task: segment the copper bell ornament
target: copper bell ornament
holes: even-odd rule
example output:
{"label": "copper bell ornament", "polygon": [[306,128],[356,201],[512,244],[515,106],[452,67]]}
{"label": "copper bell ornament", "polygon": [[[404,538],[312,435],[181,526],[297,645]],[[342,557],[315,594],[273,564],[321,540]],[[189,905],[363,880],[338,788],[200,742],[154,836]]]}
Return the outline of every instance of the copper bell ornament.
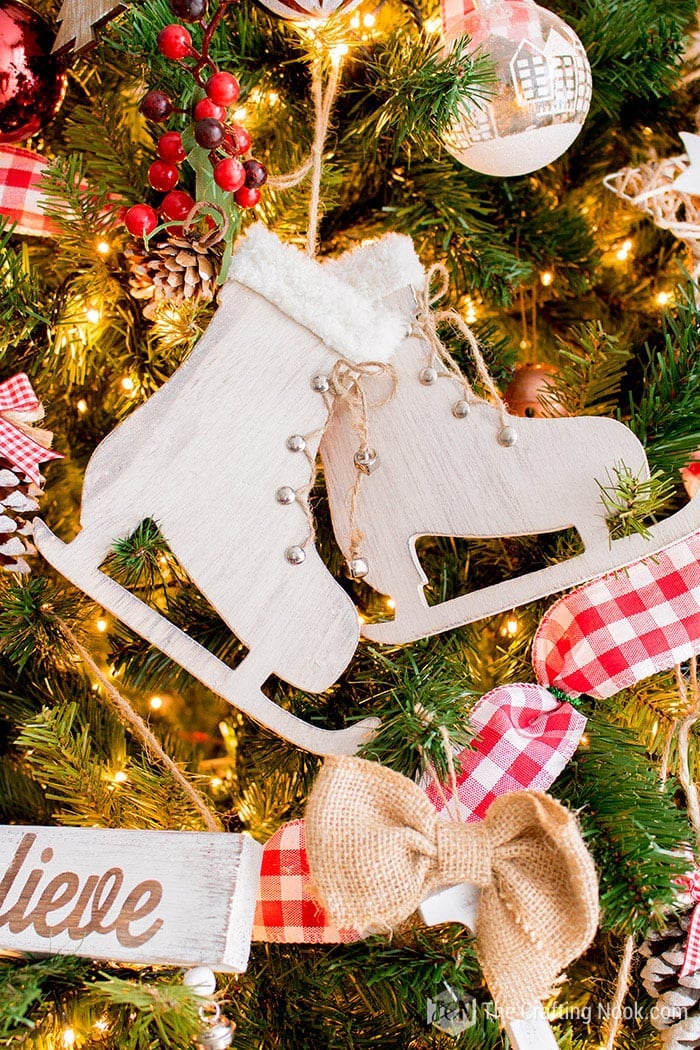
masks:
{"label": "copper bell ornament", "polygon": [[235,1025],[226,1018],[221,1016],[221,1009],[217,1003],[211,1003],[199,1008],[199,1016],[203,1023],[207,1025],[197,1036],[194,1044],[195,1050],[225,1050],[232,1046],[235,1029]]}
{"label": "copper bell ornament", "polygon": [[524,417],[551,417],[568,415],[558,401],[553,386],[553,378],[558,375],[558,370],[551,365],[538,363],[523,365],[517,368],[513,378],[503,393],[509,412],[513,415]]}

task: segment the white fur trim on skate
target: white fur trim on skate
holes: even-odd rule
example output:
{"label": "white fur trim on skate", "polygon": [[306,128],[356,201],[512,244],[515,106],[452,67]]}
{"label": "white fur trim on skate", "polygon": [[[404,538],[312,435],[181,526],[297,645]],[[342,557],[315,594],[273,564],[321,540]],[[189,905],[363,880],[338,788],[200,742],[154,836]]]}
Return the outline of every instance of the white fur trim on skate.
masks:
{"label": "white fur trim on skate", "polygon": [[230,273],[231,279],[253,290],[278,307],[296,322],[307,328],[341,355],[355,362],[372,360],[385,362],[389,360],[405,336],[405,321],[374,302],[315,260],[308,257],[291,245],[284,244],[262,224],[255,224],[234,252]]}
{"label": "white fur trim on skate", "polygon": [[409,286],[419,291],[423,289],[426,277],[424,269],[416,253],[411,238],[404,235],[390,233],[377,240],[366,242],[337,258],[324,263],[324,268],[342,280],[348,280],[356,290],[374,302]]}

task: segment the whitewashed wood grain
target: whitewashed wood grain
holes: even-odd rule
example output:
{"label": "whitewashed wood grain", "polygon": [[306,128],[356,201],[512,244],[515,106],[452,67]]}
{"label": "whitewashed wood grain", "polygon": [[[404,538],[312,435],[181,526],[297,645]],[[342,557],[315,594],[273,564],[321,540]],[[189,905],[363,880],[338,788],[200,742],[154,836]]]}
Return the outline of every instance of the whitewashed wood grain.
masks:
{"label": "whitewashed wood grain", "polygon": [[52,51],[70,50],[80,52],[95,43],[95,29],[125,8],[126,4],[113,0],[63,0],[57,19],[61,23]]}
{"label": "whitewashed wood grain", "polygon": [[263,847],[246,835],[189,832],[9,826],[0,826],[0,950],[76,955],[116,961],[191,966],[199,963],[224,972],[242,972],[247,965]]}
{"label": "whitewashed wood grain", "polygon": [[[422,902],[419,911],[424,922],[428,925],[437,925],[450,922],[457,922],[467,927],[471,932],[475,933],[481,891],[476,885],[463,883],[435,893]],[[558,1050],[558,1045],[543,1009],[539,1004],[533,1004],[530,1016],[523,1019],[504,1019],[503,1026],[510,1039],[513,1050]]]}
{"label": "whitewashed wood grain", "polygon": [[[395,396],[385,404],[369,410],[369,445],[379,454],[379,466],[361,480],[355,522],[350,521],[351,495],[357,473],[352,460],[358,442],[345,404],[337,402],[321,445],[334,530],[343,553],[349,558],[352,525],[363,533],[358,553],[369,563],[368,584],[395,602],[395,618],[391,622],[362,625],[362,634],[375,641],[404,643],[484,618],[579,584],[653,553],[700,528],[700,498],[652,529],[649,540],[638,535],[610,542],[599,486],[615,482],[614,468],[623,464],[642,479],[649,476],[644,448],[628,428],[614,420],[597,417],[538,419],[510,417],[518,439],[511,448],[499,444],[500,416],[496,409],[484,401],[474,402],[466,419],[453,416],[452,407],[465,394],[460,383],[446,376],[428,387],[418,380],[426,362],[426,342],[409,336],[392,360],[399,378]],[[586,550],[570,560],[429,607],[423,590],[427,581],[414,548],[419,536],[449,536],[469,538],[510,537],[559,531],[573,526],[578,530]],[[363,381],[368,403],[380,403],[389,392],[387,376],[368,376]],[[387,299],[410,319],[416,310],[411,291]]]}
{"label": "whitewashed wood grain", "polygon": [[[81,532],[65,545],[40,522],[35,523],[34,542],[43,555],[77,586],[235,706],[297,746],[319,754],[354,753],[378,723],[374,719],[335,733],[309,725],[271,702],[260,688],[272,674],[305,691],[322,692],[333,684],[352,658],[360,635],[356,608],[318,556],[303,503],[320,437],[328,416],[328,399],[312,385],[316,376],[329,374],[339,355],[316,335],[256,291],[231,279],[220,292],[220,304],[202,339],[169,381],[122,422],[95,450],[86,470],[81,509]],[[144,518],[154,518],[172,551],[205,597],[249,651],[238,667],[231,669],[98,569],[116,539],[130,535]],[[337,292],[338,281],[323,274],[322,266],[272,240],[275,280],[300,300],[309,288],[308,268]],[[286,442],[291,435],[303,435],[307,453],[291,451]],[[302,545],[306,556],[302,564],[291,564],[284,552]],[[299,496],[289,504],[278,501],[278,490],[288,487]],[[265,266],[250,267],[255,280],[265,282]],[[270,234],[265,232],[260,251],[268,251]]]}

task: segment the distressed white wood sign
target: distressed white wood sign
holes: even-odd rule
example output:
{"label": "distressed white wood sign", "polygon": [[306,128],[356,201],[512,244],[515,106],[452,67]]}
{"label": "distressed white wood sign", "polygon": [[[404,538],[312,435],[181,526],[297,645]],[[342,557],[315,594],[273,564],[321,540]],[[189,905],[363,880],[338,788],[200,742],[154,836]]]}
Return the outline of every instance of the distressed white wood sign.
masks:
{"label": "distressed white wood sign", "polygon": [[[390,270],[384,245],[368,245],[332,264],[333,271],[366,290],[371,281],[378,297],[403,317],[408,334],[392,360],[396,382],[394,396],[389,374],[365,375],[361,380],[368,407],[367,445],[377,454],[376,467],[361,479],[353,519],[351,509],[357,472],[353,459],[359,440],[346,401],[337,401],[321,447],[334,531],[345,557],[361,556],[370,568],[365,582],[395,601],[393,621],[363,625],[362,634],[377,642],[404,643],[494,615],[579,584],[654,553],[700,528],[700,497],[652,529],[649,538],[637,535],[610,541],[600,489],[615,481],[615,468],[624,465],[641,479],[650,476],[644,449],[630,429],[615,420],[599,417],[507,419],[517,439],[508,447],[498,441],[504,424],[496,407],[465,392],[463,383],[439,368],[431,383],[420,380],[430,362],[430,344],[416,327],[416,288],[426,280],[416,258],[402,272]],[[419,536],[475,538],[515,537],[569,529],[577,529],[585,548],[579,556],[429,607],[423,590],[427,580],[414,547]],[[469,402],[467,415],[454,414],[457,402]],[[362,538],[353,548],[353,529]]]}
{"label": "distressed white wood sign", "polygon": [[[255,225],[237,248],[216,315],[190,356],[163,387],[122,422],[95,450],[86,469],[82,500],[80,533],[66,545],[37,520],[33,529],[36,546],[57,569],[110,612],[239,709],[299,747],[321,754],[352,754],[378,724],[373,718],[343,730],[331,731],[309,725],[278,706],[261,691],[262,684],[273,674],[305,691],[322,692],[333,684],[352,658],[359,638],[359,622],[353,603],[326,568],[315,547],[308,502],[319,441],[329,413],[329,375],[340,355],[360,361],[371,338],[376,353],[389,357],[403,337],[401,320],[262,227]],[[100,566],[117,538],[129,536],[145,518],[155,519],[172,551],[206,599],[250,652],[233,670],[164,617],[100,571]]]}
{"label": "distressed white wood sign", "polygon": [[[443,923],[458,922],[467,927],[471,932],[475,934],[479,902],[481,891],[476,885],[463,883],[438,892],[421,903],[419,911],[426,925],[438,925]],[[503,1026],[510,1040],[513,1050],[560,1050],[543,1008],[538,1004],[533,1004],[531,1015],[523,1019],[503,1019]]]}
{"label": "distressed white wood sign", "polygon": [[0,831],[0,949],[34,953],[66,954],[125,962],[190,966],[200,963],[225,972],[242,972],[247,966],[263,847],[246,835],[190,832],[15,826],[1,826]]}
{"label": "distressed white wood sign", "polygon": [[81,51],[93,45],[96,40],[96,29],[125,8],[126,4],[117,0],[64,0],[57,18],[61,25],[51,51],[73,50]]}

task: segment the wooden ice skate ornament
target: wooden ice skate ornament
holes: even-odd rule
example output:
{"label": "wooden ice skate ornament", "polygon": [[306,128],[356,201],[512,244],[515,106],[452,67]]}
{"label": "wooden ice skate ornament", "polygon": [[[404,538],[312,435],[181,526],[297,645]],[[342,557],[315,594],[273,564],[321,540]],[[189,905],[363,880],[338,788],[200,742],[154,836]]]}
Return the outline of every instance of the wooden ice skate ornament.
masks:
{"label": "wooden ice skate ornament", "polygon": [[[401,253],[388,254],[386,240],[378,245],[370,244],[331,264],[334,273],[374,296],[402,315],[410,332],[391,361],[398,379],[392,397],[385,374],[361,377],[368,410],[366,437],[375,468],[357,484],[357,429],[347,402],[337,401],[321,447],[333,524],[338,543],[348,561],[361,560],[365,582],[395,601],[394,621],[363,625],[362,634],[375,641],[405,643],[499,613],[571,587],[649,556],[700,528],[700,497],[650,530],[650,538],[637,535],[610,541],[598,484],[609,485],[622,463],[642,480],[650,474],[643,446],[626,426],[608,418],[510,418],[496,405],[476,397],[464,380],[436,357],[425,290],[426,278],[408,239],[404,237],[403,269],[391,264]],[[449,536],[469,538],[515,537],[556,531],[575,526],[585,547],[580,556],[428,607],[423,589],[427,581],[414,548],[419,536]]]}
{"label": "wooden ice skate ornament", "polygon": [[263,847],[246,835],[190,832],[7,826],[0,827],[0,950],[72,955],[145,964],[190,965],[202,963],[225,972],[242,972],[247,966]]}
{"label": "wooden ice skate ornament", "polygon": [[96,41],[96,29],[124,9],[126,3],[113,0],[64,0],[57,18],[61,25],[51,51],[82,51],[94,45]]}
{"label": "wooden ice skate ornament", "polygon": [[[422,919],[428,925],[439,925],[445,923],[457,922],[465,926],[474,934],[476,930],[476,923],[480,894],[479,888],[473,884],[463,883],[435,893],[423,902],[419,910]],[[503,1026],[510,1040],[513,1050],[560,1050],[543,1009],[539,1004],[533,1004],[530,1016],[524,1019],[510,1020],[504,1019]]]}
{"label": "wooden ice skate ornament", "polygon": [[[403,322],[261,226],[254,226],[238,248],[214,318],[192,354],[165,385],[136,410],[97,447],[86,469],[81,510],[81,532],[66,545],[41,522],[35,524],[35,543],[43,555],[74,584],[237,708],[297,746],[319,754],[353,753],[378,724],[372,719],[338,732],[312,727],[275,704],[260,689],[272,673],[304,691],[322,692],[335,682],[352,657],[360,634],[355,607],[325,567],[316,550],[308,501],[319,440],[329,412],[328,376],[340,355],[358,362],[371,344],[375,354],[388,359],[402,338]],[[172,551],[207,600],[250,652],[234,670],[99,570],[115,539],[127,536],[146,518],[155,519]]]}

